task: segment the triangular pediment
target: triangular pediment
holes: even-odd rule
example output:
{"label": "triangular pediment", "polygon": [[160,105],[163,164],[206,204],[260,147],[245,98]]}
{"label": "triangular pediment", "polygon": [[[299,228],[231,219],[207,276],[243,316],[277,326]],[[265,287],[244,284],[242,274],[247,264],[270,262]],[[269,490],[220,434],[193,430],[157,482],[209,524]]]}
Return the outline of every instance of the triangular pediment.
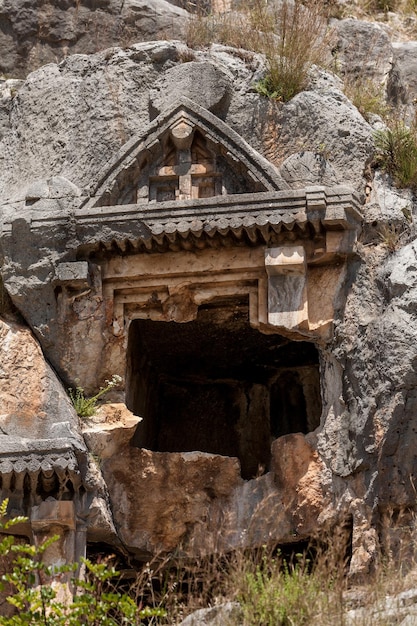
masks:
{"label": "triangular pediment", "polygon": [[174,106],[154,120],[141,137],[137,137],[125,144],[113,161],[100,174],[96,182],[90,186],[90,197],[84,208],[92,207],[139,204],[172,201],[180,201],[248,193],[280,191],[289,188],[278,172],[268,161],[248,145],[246,141],[215,115],[184,97]]}

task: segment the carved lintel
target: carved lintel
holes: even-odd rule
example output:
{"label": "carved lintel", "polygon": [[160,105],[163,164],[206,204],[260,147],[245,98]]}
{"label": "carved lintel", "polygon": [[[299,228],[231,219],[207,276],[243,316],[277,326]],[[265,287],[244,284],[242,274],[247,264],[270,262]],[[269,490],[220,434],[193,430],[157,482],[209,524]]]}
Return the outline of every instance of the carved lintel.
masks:
{"label": "carved lintel", "polygon": [[52,526],[59,526],[69,530],[75,530],[76,525],[75,520],[75,513],[73,501],[59,501],[51,498],[40,503],[40,505],[32,507],[30,522],[34,532],[46,531]]}

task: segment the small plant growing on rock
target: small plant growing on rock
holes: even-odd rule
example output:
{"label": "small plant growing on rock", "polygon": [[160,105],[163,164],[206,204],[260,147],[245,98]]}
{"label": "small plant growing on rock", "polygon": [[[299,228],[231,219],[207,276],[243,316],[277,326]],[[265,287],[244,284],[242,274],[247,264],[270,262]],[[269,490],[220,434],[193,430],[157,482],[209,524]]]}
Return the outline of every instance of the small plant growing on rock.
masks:
{"label": "small plant growing on rock", "polygon": [[318,600],[321,590],[321,582],[316,574],[309,571],[310,562],[302,555],[297,555],[295,562],[289,563],[282,559],[279,553],[275,558],[265,553],[258,563],[246,560],[243,565],[243,570],[236,580],[237,588],[237,596],[243,611],[246,624],[263,624],[267,626],[284,626],[292,624],[300,625],[311,623],[316,613]]}
{"label": "small plant growing on rock", "polygon": [[276,6],[271,6],[261,0],[255,0],[251,2],[244,2],[239,13],[232,12],[219,15],[199,16],[190,20],[185,40],[190,48],[202,48],[214,43],[218,43],[263,54],[266,61],[266,76],[256,86],[257,91],[262,95],[285,102],[304,89],[307,83],[309,71],[313,64],[320,65],[326,64],[327,60],[326,40],[328,39],[326,20],[323,14],[323,4],[315,0],[306,5],[297,0],[293,2],[286,0]]}
{"label": "small plant growing on rock", "polygon": [[414,123],[410,128],[402,121],[395,120],[387,129],[374,132],[375,145],[377,149],[376,159],[376,164],[380,165],[392,178],[397,187],[402,188],[410,188],[417,191],[417,128]]}
{"label": "small plant growing on rock", "polygon": [[345,94],[357,108],[363,117],[368,120],[371,114],[378,115],[384,119],[388,116],[391,110],[384,97],[384,87],[374,80],[358,78],[345,80]]}
{"label": "small plant growing on rock", "polygon": [[399,249],[406,241],[409,232],[407,228],[404,224],[397,225],[388,223],[381,226],[378,231],[378,235],[381,242],[386,248],[390,253],[392,253]]}
{"label": "small plant growing on rock", "polygon": [[97,409],[97,403],[99,399],[113,388],[120,384],[122,380],[120,376],[114,374],[111,379],[105,381],[105,385],[101,387],[97,394],[91,397],[86,397],[83,387],[78,386],[74,389],[70,388],[68,390],[68,394],[76,411],[78,416],[84,418],[92,417],[95,413]]}

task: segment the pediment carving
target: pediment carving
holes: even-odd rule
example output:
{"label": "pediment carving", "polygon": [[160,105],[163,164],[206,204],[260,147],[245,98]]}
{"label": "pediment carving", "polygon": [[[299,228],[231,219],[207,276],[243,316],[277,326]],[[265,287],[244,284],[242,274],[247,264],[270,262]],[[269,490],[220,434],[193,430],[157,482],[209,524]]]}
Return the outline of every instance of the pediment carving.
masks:
{"label": "pediment carving", "polygon": [[158,117],[140,138],[136,138],[124,146],[112,163],[101,172],[98,183],[91,188],[88,207],[125,205],[149,202],[179,201],[237,194],[278,191],[289,187],[272,165],[252,148],[234,131],[226,124],[208,111],[186,98],[182,98],[175,106]]}

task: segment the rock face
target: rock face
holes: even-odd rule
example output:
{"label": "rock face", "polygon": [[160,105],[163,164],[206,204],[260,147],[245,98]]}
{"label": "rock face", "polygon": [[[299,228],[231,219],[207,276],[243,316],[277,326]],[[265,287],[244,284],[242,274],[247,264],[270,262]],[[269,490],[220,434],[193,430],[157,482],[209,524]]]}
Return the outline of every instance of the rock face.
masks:
{"label": "rock face", "polygon": [[0,336],[2,360],[0,374],[2,382],[1,417],[2,439],[18,436],[28,440],[48,440],[56,438],[69,439],[77,449],[86,450],[78,429],[78,419],[68,398],[52,370],[45,361],[40,348],[28,328],[13,322],[2,320],[0,324]]}
{"label": "rock face", "polygon": [[46,1],[34,5],[23,0],[3,0],[0,6],[0,46],[2,53],[0,64],[0,73],[8,73],[12,72],[14,76],[25,75],[30,71],[46,63],[58,62],[73,53],[90,54],[114,45],[127,45],[135,41],[143,41],[167,37],[177,38],[181,33],[189,14],[184,10],[165,0],[154,0],[147,2],[140,0],[101,0],[94,2],[87,0],[63,0],[57,3]]}
{"label": "rock face", "polygon": [[397,103],[412,103],[417,95],[417,85],[415,77],[416,62],[415,58],[417,46],[417,42],[412,41],[401,43],[394,43],[394,70],[392,79],[390,83],[391,96],[393,101]]}
{"label": "rock face", "polygon": [[350,79],[372,80],[381,85],[385,85],[392,66],[394,52],[389,36],[381,24],[368,22],[355,19],[346,19],[342,20],[334,20],[333,25],[336,32],[336,42],[334,52],[342,73],[348,75]]}
{"label": "rock face", "polygon": [[[198,53],[179,42],[161,41],[72,56],[34,71],[7,103],[0,149],[1,271],[6,291],[31,329],[19,330],[11,323],[1,323],[1,354],[6,384],[0,425],[5,434],[4,471],[24,456],[22,488],[14,493],[15,507],[40,507],[46,521],[63,509],[70,531],[90,540],[124,545],[138,557],[176,550],[184,556],[273,543],[297,543],[338,525],[349,529],[352,548],[351,573],[363,572],[377,552],[382,518],[391,509],[400,513],[414,506],[414,436],[416,249],[415,242],[383,242],[379,226],[392,219],[409,236],[414,208],[412,195],[398,194],[381,174],[365,181],[364,171],[374,151],[372,129],[342,92],[337,79],[323,72],[312,75],[309,88],[285,104],[267,100],[253,89],[265,66],[258,54],[247,60],[231,49],[219,45]],[[79,384],[92,395],[115,373],[124,381],[93,422],[80,427],[61,385],[44,360],[32,332],[65,386]],[[44,477],[41,463],[57,443],[47,443],[53,434],[67,451],[66,464],[53,458]],[[34,450],[38,466],[32,472],[24,455]],[[140,11],[140,2],[125,2],[122,11]],[[27,380],[28,365],[36,361],[36,374]],[[29,504],[26,496],[28,479],[35,495]],[[100,19],[111,13],[113,6],[102,5]],[[95,459],[89,457],[80,431]],[[364,220],[363,242],[357,238]],[[363,205],[367,183],[369,203]],[[382,48],[387,39],[378,31]],[[342,28],[345,38],[353,25]],[[39,525],[39,508],[32,521]],[[45,505],[48,495],[57,502]]]}

